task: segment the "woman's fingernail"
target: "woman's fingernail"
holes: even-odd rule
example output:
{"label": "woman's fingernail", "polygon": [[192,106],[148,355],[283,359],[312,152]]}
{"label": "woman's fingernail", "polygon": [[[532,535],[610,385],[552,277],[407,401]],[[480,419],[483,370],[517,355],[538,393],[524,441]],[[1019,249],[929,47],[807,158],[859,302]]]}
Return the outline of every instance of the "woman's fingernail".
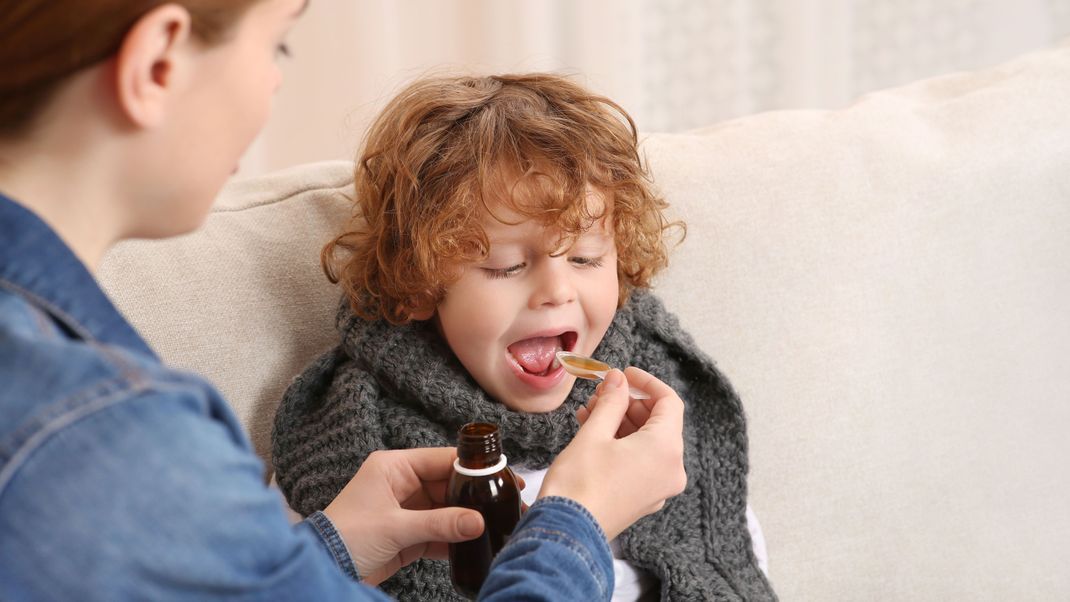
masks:
{"label": "woman's fingernail", "polygon": [[622,383],[623,379],[623,375],[618,371],[614,370],[609,373],[605,379],[606,384],[611,387],[617,387]]}
{"label": "woman's fingernail", "polygon": [[474,538],[480,536],[483,531],[483,521],[481,516],[473,513],[463,515],[459,522],[459,527],[460,533],[463,537]]}

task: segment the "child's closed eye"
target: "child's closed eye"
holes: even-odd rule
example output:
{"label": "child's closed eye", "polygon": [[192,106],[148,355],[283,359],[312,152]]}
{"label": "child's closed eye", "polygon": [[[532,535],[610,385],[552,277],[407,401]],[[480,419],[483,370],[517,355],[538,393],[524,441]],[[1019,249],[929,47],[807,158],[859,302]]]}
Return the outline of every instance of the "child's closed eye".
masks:
{"label": "child's closed eye", "polygon": [[[503,279],[512,277],[518,275],[527,267],[527,263],[525,262],[502,268],[480,268],[489,279]],[[586,256],[575,256],[569,258],[569,262],[578,267],[585,268],[596,268],[601,267],[604,263],[604,256],[598,256],[594,257]]]}
{"label": "child's closed eye", "polygon": [[495,279],[500,279],[507,278],[519,274],[522,269],[526,267],[526,263],[521,263],[505,268],[481,268],[488,278]]}
{"label": "child's closed eye", "polygon": [[602,266],[604,262],[604,256],[593,257],[577,256],[569,258],[570,262],[579,266],[593,268],[597,268]]}

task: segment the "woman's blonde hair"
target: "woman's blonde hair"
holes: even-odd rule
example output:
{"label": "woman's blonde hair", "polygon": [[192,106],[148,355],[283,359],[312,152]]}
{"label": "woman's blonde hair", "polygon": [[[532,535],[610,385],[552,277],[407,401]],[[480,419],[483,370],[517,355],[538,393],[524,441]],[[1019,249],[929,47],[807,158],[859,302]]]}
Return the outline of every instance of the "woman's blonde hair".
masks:
{"label": "woman's blonde hair", "polygon": [[[436,307],[459,274],[458,266],[485,258],[490,246],[480,221],[500,205],[560,231],[560,248],[608,213],[618,252],[619,302],[623,304],[632,288],[649,286],[652,276],[667,265],[666,230],[681,223],[668,224],[662,213],[667,204],[655,194],[639,155],[635,123],[619,105],[552,73],[480,77],[434,77],[412,83],[388,104],[370,129],[355,170],[356,212],[341,234],[325,245],[320,258],[327,277],[341,286],[355,312],[366,319],[383,318],[399,324]],[[590,186],[605,196],[605,210],[593,215],[586,196]]]}

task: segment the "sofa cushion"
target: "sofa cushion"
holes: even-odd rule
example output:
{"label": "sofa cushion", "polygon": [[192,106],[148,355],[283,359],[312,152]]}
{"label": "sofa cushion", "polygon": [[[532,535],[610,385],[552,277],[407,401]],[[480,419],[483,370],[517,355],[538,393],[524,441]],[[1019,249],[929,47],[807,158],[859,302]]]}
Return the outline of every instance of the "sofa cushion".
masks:
{"label": "sofa cushion", "polygon": [[751,441],[751,498],[769,541],[771,576],[784,600],[1056,599],[1070,596],[1070,575],[1062,568],[1070,559],[1070,444],[1063,432],[1070,424],[1070,179],[1070,49],[1062,47],[981,72],[951,75],[865,96],[843,111],[785,111],[752,116],[688,134],[650,136],[645,145],[657,181],[691,230],[657,289],[736,385],[748,411]]}
{"label": "sofa cushion", "polygon": [[[1059,599],[1070,593],[1070,472],[1061,465],[1070,452],[1070,311],[1070,73],[1070,48],[1064,46],[975,73],[955,74],[865,96],[843,110],[774,112],[745,117],[696,132],[646,135],[643,147],[659,187],[690,230],[656,289],[737,386],[748,412],[751,438],[751,498],[769,542],[771,578],[784,600]],[[333,344],[337,293],[318,268],[318,250],[347,216],[351,164],[333,161],[228,185],[201,231],[169,241],[123,243],[110,254],[100,276],[119,306],[166,360],[217,382],[249,429],[259,454],[267,456],[273,409],[286,385],[315,355]]]}

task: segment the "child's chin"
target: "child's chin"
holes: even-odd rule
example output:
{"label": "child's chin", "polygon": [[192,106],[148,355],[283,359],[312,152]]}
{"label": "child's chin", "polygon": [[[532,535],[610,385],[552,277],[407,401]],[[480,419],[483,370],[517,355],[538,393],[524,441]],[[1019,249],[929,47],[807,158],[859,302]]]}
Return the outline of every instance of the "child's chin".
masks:
{"label": "child's chin", "polygon": [[523,399],[512,399],[502,403],[511,409],[518,412],[533,413],[544,413],[551,412],[559,408],[564,402],[567,396],[567,391],[564,393],[555,393],[538,396],[533,396]]}

